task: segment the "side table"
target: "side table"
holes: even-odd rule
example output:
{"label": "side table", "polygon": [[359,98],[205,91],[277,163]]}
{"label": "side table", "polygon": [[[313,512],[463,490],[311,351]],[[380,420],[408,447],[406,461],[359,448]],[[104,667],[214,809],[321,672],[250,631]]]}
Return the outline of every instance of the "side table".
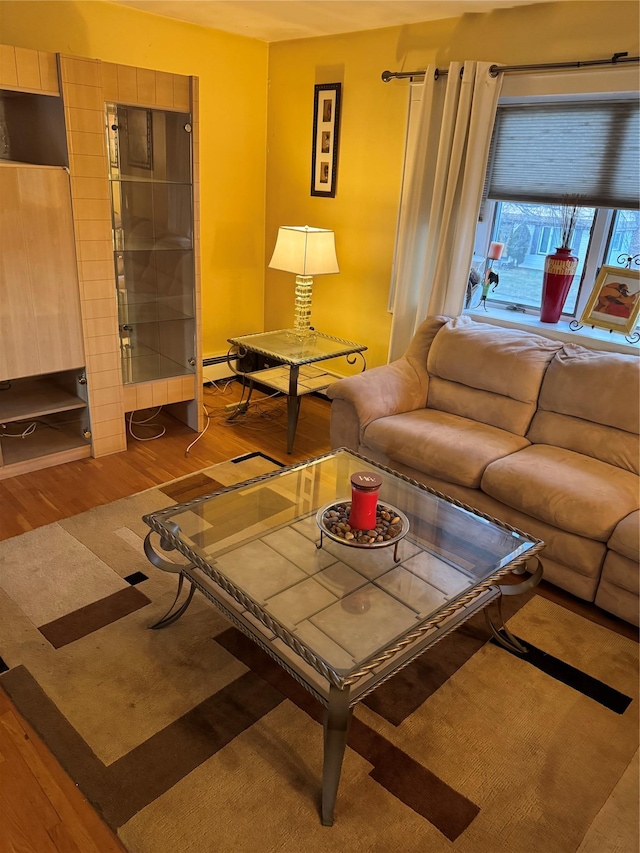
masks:
{"label": "side table", "polygon": [[[276,391],[280,391],[287,396],[287,454],[292,452],[299,412],[301,397],[309,393],[322,390],[341,377],[316,366],[315,363],[344,356],[349,364],[355,364],[358,357],[362,359],[362,371],[367,367],[363,353],[368,347],[357,343],[340,339],[311,329],[308,333],[302,334],[291,329],[285,329],[229,338],[230,347],[227,358],[231,370],[249,384],[249,394],[244,406],[249,403],[255,380]],[[237,370],[233,362],[233,356],[240,358],[249,353],[255,353],[263,356],[271,362],[276,362],[276,366],[254,371],[244,372]]]}

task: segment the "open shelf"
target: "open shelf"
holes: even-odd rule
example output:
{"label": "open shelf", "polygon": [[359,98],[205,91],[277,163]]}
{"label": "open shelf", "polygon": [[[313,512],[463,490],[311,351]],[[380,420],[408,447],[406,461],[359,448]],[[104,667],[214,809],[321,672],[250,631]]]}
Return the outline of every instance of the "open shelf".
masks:
{"label": "open shelf", "polygon": [[[38,420],[35,431],[23,438],[2,436],[7,430],[0,431],[0,441],[3,463],[7,466],[50,455],[85,447],[89,450],[88,440],[83,437],[83,425],[79,417],[70,420],[58,421],[51,417],[46,421]],[[27,427],[34,419],[28,419],[21,422],[15,422],[15,427],[9,431],[14,435]]]}
{"label": "open shelf", "polygon": [[33,418],[64,411],[85,408],[87,403],[70,390],[47,377],[36,377],[27,379],[15,380],[11,383],[11,387],[0,391],[0,423],[12,423],[29,417]]}
{"label": "open shelf", "polygon": [[61,166],[68,166],[68,161],[63,102],[58,95],[29,93],[0,89],[0,123],[5,131],[0,137],[0,158],[16,163]]}

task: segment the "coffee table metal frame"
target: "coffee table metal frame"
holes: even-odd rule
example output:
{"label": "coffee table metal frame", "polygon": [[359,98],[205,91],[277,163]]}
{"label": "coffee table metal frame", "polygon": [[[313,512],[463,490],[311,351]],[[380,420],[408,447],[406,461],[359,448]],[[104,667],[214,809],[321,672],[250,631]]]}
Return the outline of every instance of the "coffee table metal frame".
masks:
{"label": "coffee table metal frame", "polygon": [[[180,539],[180,529],[177,524],[163,520],[163,516],[190,509],[201,503],[241,488],[267,481],[346,450],[342,448],[322,456],[289,466],[181,504],[142,517],[151,530],[144,540],[144,551],[150,562],[159,569],[179,575],[175,600],[165,615],[148,626],[152,629],[164,628],[172,624],[185,613],[197,589],[238,628],[311,693],[324,707],[324,748],[321,817],[323,825],[332,826],[334,819],[334,809],[350,721],[354,706],[374,690],[478,612],[483,611],[491,633],[498,643],[515,653],[524,655],[528,651],[507,628],[502,618],[501,601],[503,595],[521,594],[535,588],[542,578],[542,565],[537,556],[545,543],[518,529],[350,450],[349,454],[428,493],[465,510],[529,541],[531,548],[471,588],[345,676],[330,666],[239,588]],[[257,627],[241,613],[246,610],[295,653],[288,660],[268,642]],[[187,565],[170,562],[157,553],[151,541],[154,532],[160,536],[160,548],[167,553],[176,550],[190,561]],[[328,684],[328,690],[321,690],[295,663],[296,656],[318,673]],[[524,575],[531,560],[536,568],[521,582],[500,584],[507,576]],[[497,601],[498,625],[491,617],[487,608],[493,601]],[[191,586],[183,603],[179,603],[185,579]]]}

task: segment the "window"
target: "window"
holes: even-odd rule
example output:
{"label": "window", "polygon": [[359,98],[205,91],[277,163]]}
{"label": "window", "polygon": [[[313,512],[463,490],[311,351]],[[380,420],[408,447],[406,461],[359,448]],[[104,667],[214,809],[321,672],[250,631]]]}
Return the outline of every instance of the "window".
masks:
{"label": "window", "polygon": [[541,304],[544,258],[560,245],[560,205],[570,194],[585,200],[580,209],[572,247],[580,262],[562,313],[575,316],[580,313],[602,264],[625,266],[628,258],[640,252],[640,176],[640,112],[637,97],[625,99],[583,100],[502,105],[498,108],[485,185],[485,197],[476,236],[475,257],[485,258],[490,241],[504,244],[502,258],[490,263],[499,280],[487,299],[526,311],[537,311]]}

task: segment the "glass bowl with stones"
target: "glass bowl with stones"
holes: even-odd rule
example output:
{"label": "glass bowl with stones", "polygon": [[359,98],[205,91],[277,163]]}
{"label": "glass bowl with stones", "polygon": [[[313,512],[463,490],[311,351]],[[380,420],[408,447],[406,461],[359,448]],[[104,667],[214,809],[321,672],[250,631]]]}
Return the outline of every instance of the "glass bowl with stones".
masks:
{"label": "glass bowl with stones", "polygon": [[351,500],[345,500],[328,504],[319,509],[316,515],[316,521],[321,533],[321,539],[318,547],[322,547],[322,534],[327,535],[331,540],[347,546],[362,548],[378,548],[396,545],[409,531],[409,521],[406,515],[397,508],[382,502],[377,505],[375,526],[368,530],[356,530],[351,528],[349,521],[351,506]]}

